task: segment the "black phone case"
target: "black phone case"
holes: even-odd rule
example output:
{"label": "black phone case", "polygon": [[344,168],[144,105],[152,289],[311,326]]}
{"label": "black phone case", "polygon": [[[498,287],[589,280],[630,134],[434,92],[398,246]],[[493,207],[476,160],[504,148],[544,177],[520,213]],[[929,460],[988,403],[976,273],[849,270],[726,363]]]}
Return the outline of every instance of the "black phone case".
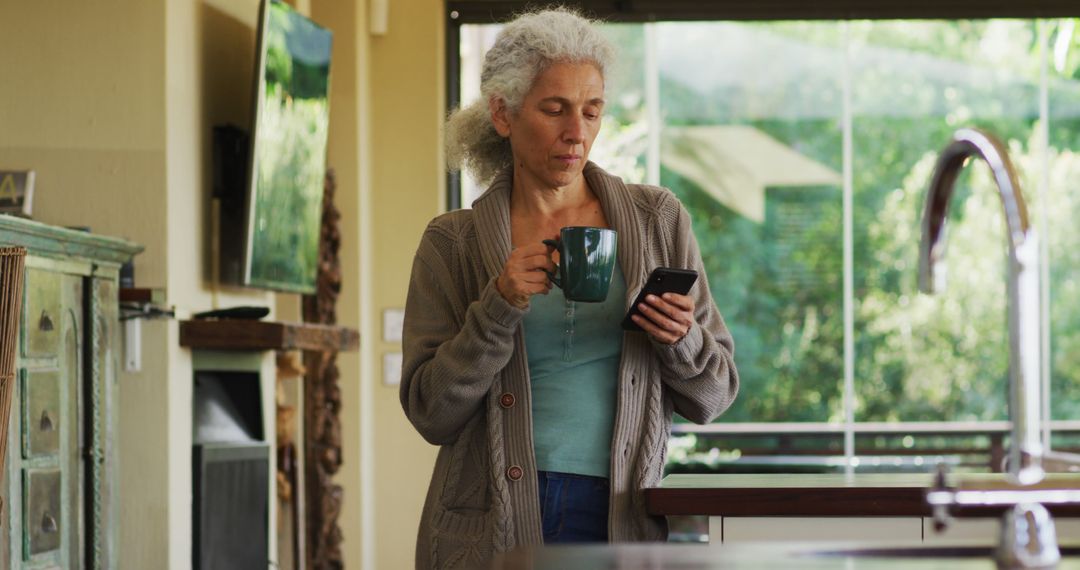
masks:
{"label": "black phone case", "polygon": [[683,295],[688,293],[696,281],[698,273],[693,270],[659,267],[653,270],[648,279],[628,311],[622,323],[622,329],[629,331],[642,331],[643,329],[631,320],[632,315],[639,314],[638,305],[643,302],[647,295],[652,294],[659,296],[664,293],[671,292]]}

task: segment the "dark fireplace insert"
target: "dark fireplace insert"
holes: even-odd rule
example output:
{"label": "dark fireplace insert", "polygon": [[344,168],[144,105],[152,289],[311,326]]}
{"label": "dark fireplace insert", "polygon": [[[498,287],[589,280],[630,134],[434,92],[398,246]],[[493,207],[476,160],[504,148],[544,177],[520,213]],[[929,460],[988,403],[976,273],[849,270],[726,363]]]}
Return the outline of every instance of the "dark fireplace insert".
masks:
{"label": "dark fireplace insert", "polygon": [[193,490],[194,496],[193,568],[197,570],[265,570],[269,565],[269,529],[270,447],[263,434],[261,393],[258,372],[197,371],[195,375],[194,400]]}

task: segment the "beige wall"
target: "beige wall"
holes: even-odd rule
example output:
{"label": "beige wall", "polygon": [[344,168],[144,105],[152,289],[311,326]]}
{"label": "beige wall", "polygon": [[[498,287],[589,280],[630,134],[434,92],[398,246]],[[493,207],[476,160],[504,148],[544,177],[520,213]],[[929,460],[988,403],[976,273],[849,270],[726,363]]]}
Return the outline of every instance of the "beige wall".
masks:
{"label": "beige wall", "polygon": [[[239,304],[271,304],[287,319],[299,316],[295,297],[218,286],[210,281],[208,268],[213,257],[209,177],[210,128],[223,122],[248,127],[257,0],[164,0],[105,0],[93,3],[24,2],[5,5],[0,20],[0,61],[5,87],[0,94],[0,168],[36,168],[35,219],[61,225],[90,225],[95,232],[125,237],[147,246],[136,260],[137,285],[165,289],[169,304],[186,311]],[[436,450],[417,436],[402,414],[395,387],[382,386],[382,356],[401,347],[381,340],[382,309],[403,307],[412,257],[425,223],[440,211],[444,192],[440,127],[444,113],[443,4],[432,0],[393,0],[387,35],[369,35],[367,0],[303,0],[298,7],[335,32],[328,164],[336,170],[343,236],[341,252],[345,287],[339,300],[339,322],[362,330],[362,352],[341,355],[344,463],[338,479],[345,489],[345,506],[340,520],[345,536],[344,552],[347,568],[411,568],[416,526]],[[179,346],[177,321],[150,321],[143,326],[143,370],[121,377],[121,568],[191,568],[191,352]],[[272,394],[273,380],[268,373],[264,393]],[[271,372],[272,357],[266,354],[262,367]]]}
{"label": "beige wall", "polygon": [[382,354],[400,350],[400,344],[382,342],[381,313],[386,308],[403,308],[413,256],[423,230],[429,220],[441,211],[444,202],[445,178],[441,150],[441,125],[445,112],[444,31],[442,3],[430,0],[395,0],[391,2],[388,34],[371,39],[372,140],[377,142],[372,151],[372,211],[377,213],[373,220],[371,240],[374,244],[371,268],[376,273],[373,295],[373,358],[367,360],[369,377],[377,378],[373,391],[375,446],[373,466],[377,553],[375,568],[412,568],[418,519],[433,466],[436,448],[424,442],[403,416],[396,387],[382,386]]}
{"label": "beige wall", "polygon": [[[368,86],[369,62],[366,7],[363,1],[313,0],[310,7],[312,19],[334,30],[331,89],[331,118],[327,163],[335,172],[337,183],[336,203],[341,213],[342,242],[340,252],[343,286],[337,305],[338,323],[361,330],[361,351],[369,351],[371,337],[362,317],[368,313],[363,300],[370,297],[370,287],[364,279],[361,260],[369,255],[370,241],[360,230],[367,227],[370,210],[370,154],[368,118],[370,95]],[[374,528],[372,523],[361,523],[370,502],[363,490],[362,466],[368,464],[369,446],[362,445],[361,423],[363,410],[370,414],[370,399],[362,394],[370,389],[370,377],[362,372],[360,352],[340,354],[338,359],[342,405],[342,465],[335,480],[344,489],[344,502],[339,520],[344,536],[342,552],[346,568],[374,568],[369,564],[363,564],[364,555],[374,553],[374,548],[364,548],[364,534]],[[370,438],[370,429],[362,433]]]}
{"label": "beige wall", "polygon": [[[35,218],[60,225],[92,225],[95,232],[131,238],[147,247],[139,268],[146,283],[165,285],[165,236],[157,230],[165,225],[165,202],[159,199],[164,187],[165,139],[163,66],[165,45],[154,39],[164,34],[164,5],[130,0],[108,0],[91,5],[47,2],[6,2],[0,12],[0,69],[3,75],[0,93],[0,169],[27,168],[36,169]],[[139,217],[130,216],[129,209],[137,209]]]}

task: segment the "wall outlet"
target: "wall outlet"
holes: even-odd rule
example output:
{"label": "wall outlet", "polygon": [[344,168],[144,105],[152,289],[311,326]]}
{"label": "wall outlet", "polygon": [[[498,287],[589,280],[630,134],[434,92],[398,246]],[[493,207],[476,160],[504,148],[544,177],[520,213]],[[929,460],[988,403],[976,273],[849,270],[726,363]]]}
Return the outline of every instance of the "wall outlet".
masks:
{"label": "wall outlet", "polygon": [[402,362],[403,355],[399,352],[383,353],[383,384],[386,386],[396,386],[400,385]]}

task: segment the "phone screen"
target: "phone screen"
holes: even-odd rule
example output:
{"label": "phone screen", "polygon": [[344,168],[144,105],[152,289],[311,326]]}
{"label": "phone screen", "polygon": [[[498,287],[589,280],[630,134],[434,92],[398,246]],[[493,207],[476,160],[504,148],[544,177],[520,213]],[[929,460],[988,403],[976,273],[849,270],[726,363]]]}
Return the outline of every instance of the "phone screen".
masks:
{"label": "phone screen", "polygon": [[642,331],[641,327],[634,323],[631,317],[635,314],[639,314],[638,305],[643,302],[646,297],[651,294],[659,296],[669,292],[685,295],[690,291],[698,276],[697,272],[693,270],[659,267],[653,270],[648,279],[628,311],[622,323],[622,329],[630,331]]}

